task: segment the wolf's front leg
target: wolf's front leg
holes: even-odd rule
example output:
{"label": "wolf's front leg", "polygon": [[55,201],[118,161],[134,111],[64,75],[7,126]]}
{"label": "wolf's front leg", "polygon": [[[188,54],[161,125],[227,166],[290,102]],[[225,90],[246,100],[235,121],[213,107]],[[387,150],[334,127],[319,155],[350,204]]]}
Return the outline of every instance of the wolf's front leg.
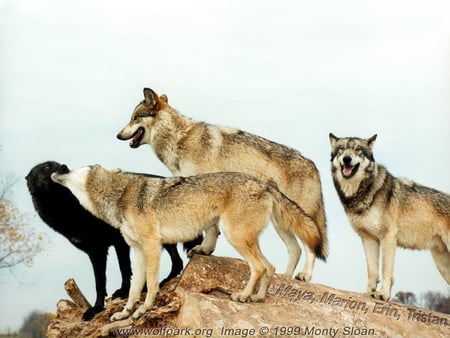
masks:
{"label": "wolf's front leg", "polygon": [[157,293],[159,289],[158,281],[159,269],[159,262],[162,248],[162,244],[160,240],[150,240],[148,238],[143,246],[143,250],[145,258],[146,265],[147,293],[145,301],[133,314],[133,319],[137,319],[151,309],[154,303]]}
{"label": "wolf's front leg", "polygon": [[116,321],[124,319],[129,317],[134,309],[135,305],[138,301],[143,288],[145,282],[146,272],[145,258],[142,249],[134,246],[135,257],[133,267],[133,274],[128,300],[124,309],[120,312],[115,313],[111,316],[110,321]]}
{"label": "wolf's front leg", "polygon": [[361,238],[365,253],[366,257],[367,272],[368,276],[368,281],[366,295],[371,296],[376,292],[377,285],[379,281],[378,273],[379,261],[379,244],[378,240],[372,238],[365,235],[361,235]]}
{"label": "wolf's front leg", "polygon": [[390,299],[391,289],[393,282],[393,275],[395,256],[396,246],[397,242],[396,239],[395,234],[387,234],[381,241],[382,265],[382,281],[381,290],[374,293],[373,296],[374,298],[387,301]]}
{"label": "wolf's front leg", "polygon": [[215,225],[210,227],[205,230],[205,237],[201,245],[198,245],[191,249],[188,253],[188,257],[193,257],[191,256],[195,253],[203,255],[210,255],[214,250],[216,246],[217,238],[218,237],[220,233],[218,225]]}

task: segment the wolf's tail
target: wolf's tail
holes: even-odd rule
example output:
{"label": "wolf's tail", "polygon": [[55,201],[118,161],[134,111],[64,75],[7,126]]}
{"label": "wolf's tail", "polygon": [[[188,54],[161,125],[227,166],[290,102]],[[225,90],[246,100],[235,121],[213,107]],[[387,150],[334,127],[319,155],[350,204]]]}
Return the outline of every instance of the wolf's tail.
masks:
{"label": "wolf's tail", "polygon": [[319,204],[319,207],[314,216],[311,215],[311,216],[316,224],[317,224],[321,234],[322,242],[322,250],[324,257],[328,256],[328,242],[327,229],[325,213],[322,194],[321,195],[321,200]]}
{"label": "wolf's tail", "polygon": [[317,257],[325,261],[327,254],[326,243],[325,245],[321,230],[311,217],[305,212],[303,208],[294,201],[290,199],[276,188],[271,188],[271,192],[274,197],[273,216],[278,225],[287,231],[299,237],[301,241],[311,249],[315,253]]}

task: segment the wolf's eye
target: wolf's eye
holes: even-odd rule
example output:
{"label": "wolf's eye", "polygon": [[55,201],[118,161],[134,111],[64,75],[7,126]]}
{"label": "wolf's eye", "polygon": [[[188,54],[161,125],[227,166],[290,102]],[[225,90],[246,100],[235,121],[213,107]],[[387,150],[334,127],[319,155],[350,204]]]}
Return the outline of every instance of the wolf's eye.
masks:
{"label": "wolf's eye", "polygon": [[357,152],[361,151],[361,147],[359,146],[357,146],[354,148],[356,152]]}

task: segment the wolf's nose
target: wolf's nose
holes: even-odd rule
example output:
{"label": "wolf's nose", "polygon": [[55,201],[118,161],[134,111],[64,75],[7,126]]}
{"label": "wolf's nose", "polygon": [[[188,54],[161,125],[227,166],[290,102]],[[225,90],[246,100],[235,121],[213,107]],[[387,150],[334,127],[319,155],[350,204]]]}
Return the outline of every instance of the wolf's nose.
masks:
{"label": "wolf's nose", "polygon": [[127,138],[123,136],[122,137],[122,132],[120,132],[116,135],[117,139],[122,140],[122,141],[127,140]]}
{"label": "wolf's nose", "polygon": [[343,159],[344,164],[350,164],[352,160],[353,159],[349,156],[345,156]]}
{"label": "wolf's nose", "polygon": [[63,174],[68,173],[69,171],[69,167],[68,169],[67,165],[63,164],[59,167],[58,172],[58,173]]}

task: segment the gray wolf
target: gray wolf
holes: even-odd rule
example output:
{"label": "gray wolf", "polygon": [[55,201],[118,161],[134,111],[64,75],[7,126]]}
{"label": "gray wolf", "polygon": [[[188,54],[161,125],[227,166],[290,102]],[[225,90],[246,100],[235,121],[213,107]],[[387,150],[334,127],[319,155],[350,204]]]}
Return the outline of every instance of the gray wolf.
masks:
{"label": "gray wolf", "polygon": [[[313,162],[301,155],[298,151],[240,130],[225,128],[191,120],[181,115],[169,105],[166,94],[159,96],[152,90],[144,87],[144,98],[134,110],[130,121],[116,136],[122,140],[131,140],[129,144],[133,149],[145,144],[150,145],[159,159],[164,163],[175,176],[188,176],[214,172],[243,172],[276,187],[305,210],[319,227],[322,240],[322,256],[326,256],[328,249],[325,216],[319,173]],[[292,276],[301,254],[301,250],[295,237],[283,232],[279,234],[289,249],[289,259],[285,275]],[[214,250],[218,234],[217,228],[211,227],[206,233],[204,241],[200,246],[194,247],[193,252],[209,255]],[[306,260],[303,271],[296,276],[297,279],[307,281],[311,280],[316,255],[305,244]]]}
{"label": "gray wolf", "polygon": [[[338,138],[330,132],[329,137],[331,145],[331,169],[334,184],[352,226],[361,238],[366,257],[368,274],[367,294],[378,299],[389,300],[393,281],[393,274],[395,251],[397,246],[410,249],[422,250],[429,249],[436,265],[443,278],[450,284],[450,195],[405,179],[393,177],[383,165],[379,164],[374,160],[373,151],[373,145],[377,135],[364,139],[352,137],[348,138]],[[379,282],[378,269],[380,250],[382,265],[382,280],[381,289],[377,292],[377,283]]]}
{"label": "gray wolf", "polygon": [[[183,242],[194,239],[203,231],[219,224],[230,243],[240,253],[250,266],[250,278],[244,290],[231,295],[232,301],[263,301],[275,269],[261,253],[258,242],[258,236],[270,220],[279,232],[296,234],[318,257],[323,258],[322,242],[319,228],[303,209],[275,188],[242,173],[213,173],[190,177],[158,178],[144,177],[137,175],[124,174],[119,170],[109,171],[99,166],[93,166],[76,169],[63,168],[51,176],[54,181],[70,189],[84,207],[98,217],[120,230],[126,241],[135,250],[134,274],[127,303],[123,311],[114,314],[110,320],[119,320],[129,316],[139,298],[139,292],[147,280],[147,293],[145,301],[133,314],[133,318],[137,318],[151,309],[158,289],[157,278],[162,244],[169,243]],[[254,294],[255,287],[260,282],[259,291]]]}
{"label": "gray wolf", "polygon": [[[106,289],[106,267],[108,248],[114,246],[117,256],[122,278],[122,286],[112,294],[113,298],[125,298],[128,294],[132,272],[128,246],[121,235],[119,230],[113,228],[84,209],[68,189],[52,181],[50,176],[60,168],[61,164],[54,161],[48,161],[34,166],[26,177],[28,187],[35,208],[41,219],[53,229],[67,238],[73,245],[87,254],[94,270],[95,281],[97,297],[94,306],[86,310],[83,316],[83,320],[90,320],[96,314],[102,311],[104,307],[104,300],[107,294]],[[161,285],[181,272],[183,266],[183,262],[178,253],[176,244],[168,244],[163,246],[168,252],[172,261],[172,269],[167,278],[162,281]],[[199,242],[187,243],[189,249]]]}

